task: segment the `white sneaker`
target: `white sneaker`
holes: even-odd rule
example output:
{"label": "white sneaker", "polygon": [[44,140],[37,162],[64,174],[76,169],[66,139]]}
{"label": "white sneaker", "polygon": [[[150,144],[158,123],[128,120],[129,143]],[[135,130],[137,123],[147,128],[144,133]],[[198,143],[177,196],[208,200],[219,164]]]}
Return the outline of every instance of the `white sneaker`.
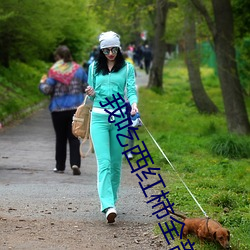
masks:
{"label": "white sneaker", "polygon": [[57,168],[55,168],[52,170],[56,173],[63,173],[65,172],[61,170],[57,170]]}
{"label": "white sneaker", "polygon": [[73,173],[73,175],[81,175],[81,173],[80,169],[77,165],[73,165],[72,167]]}
{"label": "white sneaker", "polygon": [[133,156],[131,152],[127,152],[129,153],[127,155],[128,159],[133,159]]}
{"label": "white sneaker", "polygon": [[117,212],[115,208],[108,208],[106,212],[106,216],[108,223],[114,223],[115,221],[116,215],[117,217]]}

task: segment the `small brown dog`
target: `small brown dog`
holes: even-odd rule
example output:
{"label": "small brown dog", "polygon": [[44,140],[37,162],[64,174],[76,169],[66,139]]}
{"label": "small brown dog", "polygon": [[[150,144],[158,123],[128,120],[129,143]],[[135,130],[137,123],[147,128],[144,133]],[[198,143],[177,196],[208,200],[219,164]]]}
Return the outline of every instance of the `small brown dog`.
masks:
{"label": "small brown dog", "polygon": [[222,227],[220,223],[209,218],[188,218],[185,216],[181,214],[175,212],[175,213],[168,209],[170,213],[179,217],[182,218],[185,225],[183,229],[183,237],[186,238],[188,234],[193,234],[197,235],[200,240],[203,241],[203,240],[214,241],[218,242],[224,249],[229,249],[231,248],[229,243],[230,237],[230,233],[227,229]]}

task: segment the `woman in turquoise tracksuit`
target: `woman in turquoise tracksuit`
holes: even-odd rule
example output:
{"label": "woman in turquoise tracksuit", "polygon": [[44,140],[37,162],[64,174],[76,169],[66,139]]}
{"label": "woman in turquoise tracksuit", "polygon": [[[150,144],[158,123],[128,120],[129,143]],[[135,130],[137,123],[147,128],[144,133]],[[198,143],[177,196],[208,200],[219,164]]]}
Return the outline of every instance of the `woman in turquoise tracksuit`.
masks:
{"label": "woman in turquoise tracksuit", "polygon": [[[87,87],[86,92],[93,101],[93,108],[91,118],[91,126],[90,130],[96,156],[98,169],[97,178],[97,185],[101,206],[101,211],[105,213],[108,223],[113,223],[117,215],[115,205],[117,200],[117,196],[120,183],[123,147],[119,143],[116,137],[117,133],[127,135],[127,128],[117,132],[118,127],[114,125],[124,119],[119,110],[116,114],[122,117],[111,116],[103,109],[107,109],[111,112],[125,103],[121,100],[118,100],[118,103],[110,103],[104,107],[102,106],[108,103],[107,99],[111,102],[114,98],[118,98],[118,92],[124,99],[124,93],[126,88],[126,94],[132,108],[131,116],[138,112],[137,103],[137,95],[135,85],[135,71],[133,65],[125,62],[120,49],[120,44],[119,35],[111,31],[102,33],[99,37],[100,47],[99,56],[95,62],[91,64],[89,68],[88,81],[89,86]],[[119,137],[124,142],[125,144],[125,137]],[[112,119],[115,121],[111,124]]]}

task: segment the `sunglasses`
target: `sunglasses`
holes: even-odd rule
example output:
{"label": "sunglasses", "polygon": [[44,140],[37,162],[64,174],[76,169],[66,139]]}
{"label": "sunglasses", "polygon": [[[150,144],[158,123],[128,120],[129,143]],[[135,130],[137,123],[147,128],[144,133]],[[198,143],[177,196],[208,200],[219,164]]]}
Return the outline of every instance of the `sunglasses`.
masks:
{"label": "sunglasses", "polygon": [[118,47],[114,47],[110,49],[106,48],[102,49],[103,54],[105,55],[109,55],[109,54],[111,50],[112,54],[117,54],[118,50]]}

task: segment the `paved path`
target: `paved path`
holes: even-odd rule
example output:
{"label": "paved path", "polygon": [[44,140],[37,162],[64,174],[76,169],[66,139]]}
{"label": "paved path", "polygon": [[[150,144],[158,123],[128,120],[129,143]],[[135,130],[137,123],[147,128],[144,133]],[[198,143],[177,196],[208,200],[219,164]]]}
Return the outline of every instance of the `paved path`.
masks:
{"label": "paved path", "polygon": [[148,77],[149,79],[148,75],[145,74],[144,71],[137,68],[136,71],[136,80],[138,87],[143,87],[147,86],[148,82]]}
{"label": "paved path", "polygon": [[[73,176],[68,162],[66,169],[65,174],[57,174],[52,171],[55,165],[54,156],[54,134],[50,117],[48,110],[45,107],[15,126],[7,129],[0,134],[0,187],[1,191],[0,195],[1,199],[1,208],[7,209],[14,206],[18,203],[23,203],[22,211],[19,210],[23,215],[30,216],[32,209],[45,209],[48,204],[53,204],[55,199],[66,205],[71,201],[78,209],[78,213],[64,214],[60,214],[64,209],[58,211],[51,215],[56,217],[69,216],[73,219],[77,220],[83,217],[87,220],[104,220],[103,216],[99,211],[99,200],[97,195],[96,182],[96,164],[95,155],[93,154],[82,160],[82,164],[81,168],[82,172],[82,176]],[[143,195],[140,191],[135,178],[130,174],[129,169],[124,161],[123,176],[124,174],[121,190],[121,201],[118,206],[121,213],[120,219],[133,220],[152,221],[151,217],[145,216],[141,217],[140,213],[145,215]],[[136,202],[138,205],[138,212],[127,215],[123,215],[129,206],[133,207]],[[31,198],[35,198],[35,202],[28,210],[25,205],[29,203]],[[39,216],[35,212],[33,216]],[[88,203],[83,202],[88,199]]]}
{"label": "paved path", "polygon": [[[52,171],[55,165],[54,156],[54,133],[49,112],[46,107],[39,110],[31,116],[10,127],[0,130],[0,231],[5,232],[0,234],[0,249],[83,249],[100,249],[100,244],[106,244],[107,248],[103,247],[102,249],[137,249],[140,245],[140,249],[162,249],[164,244],[161,239],[159,244],[155,245],[155,240],[152,231],[155,224],[159,222],[156,217],[151,216],[152,210],[146,203],[136,177],[131,174],[128,165],[124,162],[122,182],[119,201],[117,205],[118,212],[117,227],[113,229],[119,236],[114,237],[119,239],[106,242],[105,238],[111,229],[106,226],[104,215],[100,213],[99,200],[96,185],[96,162],[94,153],[82,160],[82,176],[73,176],[68,162],[65,174],[57,174]],[[64,247],[57,242],[55,247],[56,240],[50,232],[52,228],[47,224],[47,228],[41,224],[49,220],[52,226],[56,223],[84,223],[81,239],[72,239],[72,235],[66,239],[67,233],[65,232],[61,240],[65,239]],[[147,76],[142,72],[138,72],[137,78],[139,87],[147,84]],[[24,227],[11,225],[7,222],[12,220],[17,219],[16,223],[22,223],[22,221],[29,221],[29,226]],[[46,235],[49,240],[41,242],[41,237],[29,236],[41,232]],[[99,236],[97,240],[91,231],[97,232],[101,230],[103,238]],[[27,229],[35,227],[36,231],[26,235]],[[136,241],[130,239],[136,236],[140,237]],[[79,246],[72,246],[78,242]],[[39,222],[40,226],[33,224]],[[127,233],[129,227],[132,231]],[[124,234],[123,239],[120,235]]]}
{"label": "paved path", "polygon": [[[68,164],[65,174],[56,174],[51,171],[55,167],[54,155],[55,139],[50,116],[47,106],[19,123],[11,127],[0,130],[0,185],[1,191],[0,196],[6,208],[14,205],[13,203],[20,202],[25,203],[25,199],[29,200],[32,195],[42,203],[53,203],[55,196],[63,200],[70,196],[76,199],[77,205],[82,211],[71,215],[73,219],[78,219],[78,217],[86,215],[86,219],[94,219],[89,217],[89,213],[93,212],[93,216],[99,220],[104,218],[99,212],[99,201],[96,188],[96,162],[94,153],[82,160],[82,164],[81,168],[82,176],[72,176],[72,172]],[[134,216],[145,221],[153,221],[149,218],[143,218],[138,214],[144,214],[145,212],[140,212],[141,205],[143,198],[138,186],[138,181],[130,175],[128,165],[124,170],[123,184],[121,190],[121,200],[126,200],[133,196],[134,202],[138,202],[138,213],[134,213],[125,218],[128,220],[135,220]],[[147,76],[142,72],[138,72],[137,82],[139,86],[143,86],[147,80]],[[127,202],[120,202],[121,211],[126,209],[128,205]],[[86,204],[80,203],[87,198],[90,202],[91,208]],[[24,206],[24,213],[30,213]],[[60,212],[55,215],[61,217]],[[121,215],[122,219],[126,215]]]}

